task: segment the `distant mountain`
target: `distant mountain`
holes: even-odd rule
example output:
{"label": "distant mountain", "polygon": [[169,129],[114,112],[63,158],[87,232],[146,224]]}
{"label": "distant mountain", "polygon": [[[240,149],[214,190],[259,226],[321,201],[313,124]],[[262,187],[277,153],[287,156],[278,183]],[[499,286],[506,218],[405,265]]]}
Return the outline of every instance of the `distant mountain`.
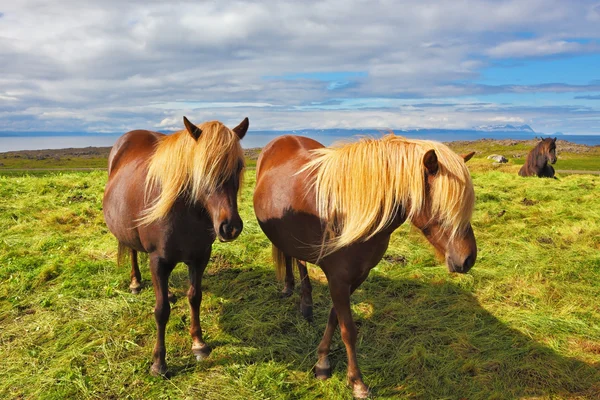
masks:
{"label": "distant mountain", "polygon": [[530,126],[526,124],[522,125],[516,125],[516,126],[508,124],[503,124],[501,125],[483,125],[474,127],[473,129],[478,131],[491,132],[523,132],[536,133]]}

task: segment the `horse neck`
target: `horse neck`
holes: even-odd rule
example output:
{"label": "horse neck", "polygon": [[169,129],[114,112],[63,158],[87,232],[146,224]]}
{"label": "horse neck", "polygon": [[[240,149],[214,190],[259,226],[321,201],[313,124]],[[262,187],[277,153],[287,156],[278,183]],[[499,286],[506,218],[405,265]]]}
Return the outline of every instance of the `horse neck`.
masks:
{"label": "horse neck", "polygon": [[393,217],[389,224],[382,232],[386,234],[391,234],[403,224],[406,222],[407,216],[410,210],[410,205],[407,205],[406,209],[399,205],[398,205]]}
{"label": "horse neck", "polygon": [[543,148],[543,146],[540,146],[536,155],[535,160],[535,165],[540,168],[544,168],[547,164],[548,160],[548,158]]}

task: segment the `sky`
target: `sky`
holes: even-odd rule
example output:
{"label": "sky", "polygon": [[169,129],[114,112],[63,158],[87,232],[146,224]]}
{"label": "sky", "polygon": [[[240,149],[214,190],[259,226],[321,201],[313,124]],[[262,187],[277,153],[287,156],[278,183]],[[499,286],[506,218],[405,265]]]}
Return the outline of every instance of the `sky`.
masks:
{"label": "sky", "polygon": [[17,0],[0,4],[0,131],[27,132],[39,131],[121,133],[132,129],[181,130],[183,114],[196,123],[217,118],[232,127],[248,116],[252,130],[283,130],[340,128],[409,129],[422,128],[467,129],[481,125],[526,124],[543,133],[600,134],[600,0],[554,0],[358,1],[344,0],[308,1],[214,1],[190,2],[142,0],[63,0],[59,1]]}

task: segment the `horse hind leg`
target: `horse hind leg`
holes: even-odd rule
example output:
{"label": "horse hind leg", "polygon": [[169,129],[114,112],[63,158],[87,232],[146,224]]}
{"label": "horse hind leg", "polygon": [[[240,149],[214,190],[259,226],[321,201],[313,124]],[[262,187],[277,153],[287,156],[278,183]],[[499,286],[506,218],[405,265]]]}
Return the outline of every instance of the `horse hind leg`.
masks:
{"label": "horse hind leg", "polygon": [[131,293],[135,294],[139,294],[141,290],[142,286],[142,282],[141,273],[139,269],[139,266],[137,252],[136,250],[130,249],[131,267],[131,279],[129,287],[131,291]]}
{"label": "horse hind leg", "polygon": [[273,258],[276,268],[277,277],[284,280],[284,287],[282,291],[282,296],[287,297],[291,296],[294,290],[295,284],[293,270],[293,265],[295,262],[298,268],[301,282],[301,296],[300,309],[305,319],[310,322],[313,318],[313,310],[312,289],[305,262],[294,258],[286,254],[274,246],[273,247]]}
{"label": "horse hind leg", "polygon": [[279,280],[284,280],[284,287],[281,293],[283,297],[288,297],[292,295],[295,283],[294,278],[292,266],[292,258],[276,247],[277,246],[272,245],[272,256],[276,269],[276,275]]}
{"label": "horse hind leg", "polygon": [[128,247],[124,243],[119,242],[118,247],[117,262],[117,266],[121,266],[128,257],[131,264],[130,283],[129,288],[132,294],[139,294],[142,287],[142,280],[138,262],[138,256],[137,251],[133,249]]}
{"label": "horse hind leg", "polygon": [[291,296],[294,290],[295,284],[294,276],[293,271],[292,257],[285,255],[285,274],[284,287],[281,294],[285,297]]}
{"label": "horse hind leg", "polygon": [[300,307],[302,314],[307,321],[311,322],[313,319],[313,307],[312,290],[312,286],[309,278],[307,269],[305,261],[296,260],[297,265],[299,272],[301,283],[301,296]]}

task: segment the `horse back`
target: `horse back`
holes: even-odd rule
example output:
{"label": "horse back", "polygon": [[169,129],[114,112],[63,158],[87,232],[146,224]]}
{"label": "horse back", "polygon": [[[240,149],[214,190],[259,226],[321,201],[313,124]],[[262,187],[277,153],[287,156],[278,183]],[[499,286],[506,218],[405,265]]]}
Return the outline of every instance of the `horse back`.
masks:
{"label": "horse back", "polygon": [[108,161],[108,169],[109,177],[105,189],[103,200],[103,210],[106,223],[109,229],[122,244],[139,251],[147,251],[146,246],[143,246],[139,231],[136,227],[141,214],[145,207],[144,194],[147,166],[156,145],[164,134],[142,130],[134,130],[125,134],[118,139],[111,150]]}
{"label": "horse back", "polygon": [[314,195],[307,193],[312,191],[309,184],[310,178],[306,172],[299,173],[303,166],[315,156],[309,150],[325,147],[315,140],[300,136],[286,135],[277,138],[270,142],[262,151],[257,162],[257,181],[254,196],[255,210],[259,219],[267,219],[279,216],[287,209],[292,209],[301,212],[315,212]]}
{"label": "horse back", "polygon": [[125,134],[118,139],[113,146],[109,154],[108,161],[108,173],[110,178],[120,167],[133,161],[137,161],[142,160],[147,161],[154,150],[156,145],[164,135],[158,132],[143,130],[133,130]]}

